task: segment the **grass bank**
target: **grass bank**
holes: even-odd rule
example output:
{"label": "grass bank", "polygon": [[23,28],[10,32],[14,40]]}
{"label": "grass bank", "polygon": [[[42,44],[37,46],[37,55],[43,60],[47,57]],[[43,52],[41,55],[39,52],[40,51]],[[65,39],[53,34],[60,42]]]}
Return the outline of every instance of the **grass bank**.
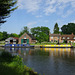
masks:
{"label": "grass bank", "polygon": [[[56,45],[57,43],[45,42],[47,43],[42,43],[30,44],[31,45]],[[62,45],[67,44],[65,43],[59,43],[59,45],[62,44]],[[67,43],[69,45],[71,43]]]}
{"label": "grass bank", "polygon": [[38,72],[35,72],[30,68],[23,64],[22,60],[23,59],[18,56],[13,56],[9,53],[7,52],[3,52],[0,56],[0,74],[3,75],[40,75],[36,73]]}
{"label": "grass bank", "polygon": [[0,41],[0,45],[5,45],[5,41]]}

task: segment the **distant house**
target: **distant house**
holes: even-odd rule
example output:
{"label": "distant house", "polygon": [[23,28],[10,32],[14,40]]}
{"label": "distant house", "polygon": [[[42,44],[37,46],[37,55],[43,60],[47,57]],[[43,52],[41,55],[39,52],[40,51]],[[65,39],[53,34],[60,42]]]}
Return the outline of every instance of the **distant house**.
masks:
{"label": "distant house", "polygon": [[59,34],[49,34],[49,41],[53,42],[52,43],[60,41],[59,42],[59,43],[63,42],[61,40],[61,35]]}
{"label": "distant house", "polygon": [[67,35],[55,34],[49,34],[49,41],[54,42],[58,42],[59,40],[59,43],[63,43],[65,40],[65,44],[66,43],[72,42],[75,43],[75,35],[72,33],[71,35]]}
{"label": "distant house", "polygon": [[61,40],[64,41],[64,39],[67,43],[71,42],[75,43],[75,35],[73,33],[70,35],[61,35]]}
{"label": "distant house", "polygon": [[5,44],[18,44],[18,38],[16,37],[10,37],[5,40]]}
{"label": "distant house", "polygon": [[19,44],[25,44],[36,43],[36,40],[31,34],[25,33],[19,38]]}

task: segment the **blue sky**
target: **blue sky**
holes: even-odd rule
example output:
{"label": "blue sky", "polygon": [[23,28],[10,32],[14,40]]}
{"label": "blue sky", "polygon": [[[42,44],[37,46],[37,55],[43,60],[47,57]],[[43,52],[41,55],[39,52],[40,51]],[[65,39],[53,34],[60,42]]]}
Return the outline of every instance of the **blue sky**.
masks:
{"label": "blue sky", "polygon": [[75,0],[18,0],[18,1],[17,5],[19,6],[18,9],[11,13],[11,15],[7,20],[7,22],[3,24],[0,28],[0,31],[7,31],[9,33],[15,33],[19,34],[21,30],[22,30],[24,26],[28,26],[29,30],[30,29],[34,27],[41,26],[45,26],[50,28],[50,31],[52,34],[54,26],[56,22],[57,22],[60,28],[62,27],[62,25],[70,23],[75,23]]}

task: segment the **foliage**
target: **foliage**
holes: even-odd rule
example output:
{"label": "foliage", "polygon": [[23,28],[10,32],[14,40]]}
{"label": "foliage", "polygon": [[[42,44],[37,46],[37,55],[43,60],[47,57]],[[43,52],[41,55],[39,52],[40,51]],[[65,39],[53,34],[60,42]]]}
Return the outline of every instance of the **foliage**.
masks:
{"label": "foliage", "polygon": [[40,43],[44,41],[48,41],[49,39],[49,33],[50,29],[47,27],[40,26],[42,27],[37,27],[31,28],[31,32],[34,37],[36,37],[36,38]]}
{"label": "foliage", "polygon": [[11,54],[7,52],[3,51],[5,52],[2,52],[2,54],[0,56],[2,58],[2,62],[6,62],[4,61],[8,62],[11,62],[13,58]]}
{"label": "foliage", "polygon": [[18,8],[16,7],[14,7],[17,2],[17,0],[0,0],[0,26],[1,24],[6,22],[6,20],[3,20],[9,17],[10,13],[16,9]]}
{"label": "foliage", "polygon": [[[3,52],[0,56],[0,74],[3,75],[38,75],[37,72],[35,72],[30,68],[23,64],[22,59],[21,57],[17,56],[13,56],[9,53],[7,52]],[[8,62],[7,60],[8,58]],[[12,60],[11,61],[11,59],[12,59]],[[9,61],[10,61],[10,62],[9,63]]]}
{"label": "foliage", "polygon": [[41,25],[41,32],[46,33],[44,34],[49,35],[49,33],[50,29],[47,27],[42,27]]}
{"label": "foliage", "polygon": [[63,32],[61,31],[59,31],[59,34],[63,35]]}
{"label": "foliage", "polygon": [[24,34],[25,32],[28,33],[29,33],[29,30],[27,26],[26,25],[23,29],[23,31],[22,29],[19,35],[20,36]]}
{"label": "foliage", "polygon": [[8,37],[8,35],[6,31],[2,31],[4,32],[0,32],[0,41],[3,40],[7,39]]}
{"label": "foliage", "polygon": [[19,37],[19,35],[15,33],[8,34],[6,31],[2,31],[4,32],[0,32],[0,41],[4,40],[10,37]]}
{"label": "foliage", "polygon": [[0,42],[3,38],[3,35],[1,31],[0,34]]}
{"label": "foliage", "polygon": [[54,34],[58,34],[59,32],[59,28],[57,22],[54,27]]}
{"label": "foliage", "polygon": [[9,37],[19,37],[19,35],[15,33],[12,33],[7,36]]}
{"label": "foliage", "polygon": [[1,40],[4,40],[8,38],[8,35],[6,31],[3,31],[3,39]]}
{"label": "foliage", "polygon": [[75,23],[68,23],[68,25],[63,25],[61,28],[63,34],[73,34],[71,33],[75,34]]}
{"label": "foliage", "polygon": [[40,43],[44,41],[48,41],[48,35],[47,35],[43,32],[39,32],[37,37],[36,38]]}

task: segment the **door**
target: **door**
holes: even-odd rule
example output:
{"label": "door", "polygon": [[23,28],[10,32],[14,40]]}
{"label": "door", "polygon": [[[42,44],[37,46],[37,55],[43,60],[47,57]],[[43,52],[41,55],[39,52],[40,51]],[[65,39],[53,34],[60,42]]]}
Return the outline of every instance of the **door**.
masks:
{"label": "door", "polygon": [[21,44],[23,44],[23,39],[21,39]]}
{"label": "door", "polygon": [[29,39],[27,39],[27,44],[29,44]]}

